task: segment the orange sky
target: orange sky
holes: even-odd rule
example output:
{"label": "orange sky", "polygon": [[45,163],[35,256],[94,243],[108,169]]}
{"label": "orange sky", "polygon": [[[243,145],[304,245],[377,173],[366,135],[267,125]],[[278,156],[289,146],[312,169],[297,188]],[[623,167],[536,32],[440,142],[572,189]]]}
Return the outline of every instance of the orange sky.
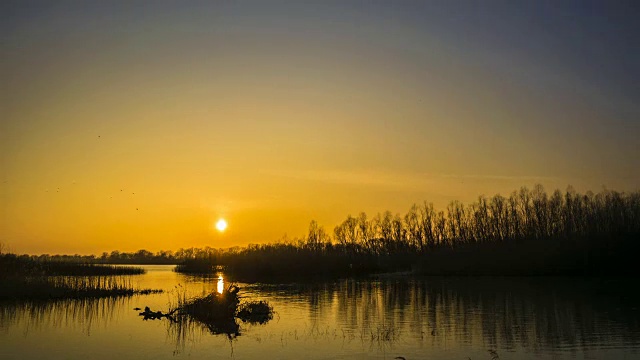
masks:
{"label": "orange sky", "polygon": [[[196,246],[228,247],[303,235],[312,218],[330,230],[350,213],[405,212],[413,203],[427,200],[442,208],[451,200],[472,201],[479,195],[507,194],[523,185],[543,184],[550,190],[571,184],[578,190],[638,190],[640,177],[638,107],[636,73],[613,73],[638,56],[579,59],[596,45],[615,55],[626,48],[625,38],[612,45],[599,38],[576,41],[560,21],[558,43],[544,26],[520,25],[521,9],[507,10],[496,19],[471,11],[465,21],[440,17],[457,9],[409,9],[403,6],[319,4],[314,6],[213,4],[185,6],[161,2],[145,8],[140,5],[67,6],[42,3],[31,8],[13,4],[3,11],[2,42],[1,202],[0,241],[18,253],[99,253],[106,251],[160,250]],[[213,229],[216,219],[226,217],[230,226],[222,235]],[[541,11],[542,20],[554,17]],[[598,26],[582,22],[571,26]]]}

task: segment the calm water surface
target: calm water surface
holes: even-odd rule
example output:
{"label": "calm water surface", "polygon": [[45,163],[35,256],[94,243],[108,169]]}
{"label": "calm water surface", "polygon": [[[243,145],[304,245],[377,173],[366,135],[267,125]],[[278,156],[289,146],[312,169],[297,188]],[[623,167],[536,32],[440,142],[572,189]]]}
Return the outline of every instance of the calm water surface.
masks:
{"label": "calm water surface", "polygon": [[149,306],[154,310],[167,311],[181,293],[194,296],[217,290],[222,285],[217,278],[190,277],[172,272],[172,266],[145,266],[147,274],[133,277],[133,285],[142,288],[162,288],[166,293],[117,299],[84,301],[68,301],[46,304],[0,304],[0,359],[170,359],[179,358],[202,359],[343,359],[362,358],[393,359],[399,356],[409,359],[640,359],[640,312],[637,295],[622,290],[636,285],[630,280],[605,281],[532,278],[414,278],[392,277],[368,280],[347,280],[315,285],[259,285],[239,284],[245,298],[269,300],[278,314],[265,325],[240,323],[240,336],[217,335],[197,324],[175,324],[167,320],[143,321],[132,308]]}

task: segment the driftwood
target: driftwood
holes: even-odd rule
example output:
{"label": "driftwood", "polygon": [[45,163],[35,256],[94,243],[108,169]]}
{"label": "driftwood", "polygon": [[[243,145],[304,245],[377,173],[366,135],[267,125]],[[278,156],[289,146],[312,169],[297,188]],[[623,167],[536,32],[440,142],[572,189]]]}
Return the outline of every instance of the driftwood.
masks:
{"label": "driftwood", "polygon": [[[151,311],[151,310],[147,305],[142,313],[140,311],[139,316],[144,316],[143,320],[154,320],[159,319],[166,318],[172,321],[176,321],[175,320],[172,316],[177,310],[178,309],[175,309],[166,314],[161,311]],[[139,307],[135,309],[139,310]]]}

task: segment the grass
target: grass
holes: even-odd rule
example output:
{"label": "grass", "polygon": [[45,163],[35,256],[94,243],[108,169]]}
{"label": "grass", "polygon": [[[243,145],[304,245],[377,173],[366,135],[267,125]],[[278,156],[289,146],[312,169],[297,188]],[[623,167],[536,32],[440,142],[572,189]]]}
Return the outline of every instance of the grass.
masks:
{"label": "grass", "polygon": [[56,277],[41,276],[31,277],[21,277],[13,276],[0,278],[0,300],[42,300],[65,299],[100,298],[110,297],[129,296],[137,294],[146,294],[163,292],[161,290],[143,289],[133,289],[128,278],[124,277],[102,276],[78,276]]}
{"label": "grass", "polygon": [[231,284],[226,290],[221,293],[215,292],[202,297],[198,297],[185,301],[178,302],[178,313],[182,315],[188,315],[197,320],[203,323],[213,323],[220,320],[227,319],[234,319],[241,299],[238,294],[239,288]]}
{"label": "grass", "polygon": [[262,324],[264,324],[273,319],[273,307],[265,301],[255,301],[242,304],[239,309],[236,316],[244,322]]}
{"label": "grass", "polygon": [[380,343],[385,342],[392,342],[396,341],[399,337],[399,330],[392,326],[386,325],[381,325],[376,328],[375,331],[371,328],[369,332],[370,338],[371,343],[376,342]]}
{"label": "grass", "polygon": [[34,259],[26,255],[20,256],[13,254],[0,254],[0,273],[5,275],[28,276],[97,276],[120,275],[140,275],[145,273],[144,269],[139,267],[127,266],[100,265],[91,263],[70,261],[40,260]]}
{"label": "grass", "polygon": [[238,281],[249,282],[301,282],[320,281],[346,277],[357,277],[379,272],[396,271],[396,269],[407,270],[412,267],[403,260],[396,262],[392,261],[392,256],[361,253],[357,254],[349,253],[338,247],[333,247],[320,250],[289,244],[264,244],[243,249],[239,252],[227,253],[216,258],[216,264],[212,264],[212,258],[205,258],[193,259],[176,267],[176,271],[189,274],[211,274],[223,268],[226,275]]}
{"label": "grass", "polygon": [[174,315],[175,322],[174,327],[181,329],[197,324],[214,334],[225,334],[232,338],[240,334],[240,326],[235,319],[254,324],[264,324],[273,318],[273,308],[265,301],[259,301],[241,302],[240,288],[235,285],[231,285],[221,293],[215,292],[204,296],[187,299],[184,293],[178,295],[177,306],[169,312]]}
{"label": "grass", "polygon": [[0,300],[4,301],[19,300],[41,300],[98,298],[128,296],[161,292],[161,290],[143,289],[133,289],[128,275],[141,274],[145,272],[142,268],[106,266],[84,263],[35,260],[27,256],[18,256],[14,254],[0,254]]}
{"label": "grass", "polygon": [[213,263],[210,259],[189,259],[177,265],[174,271],[181,273],[190,274],[212,274],[217,270]]}

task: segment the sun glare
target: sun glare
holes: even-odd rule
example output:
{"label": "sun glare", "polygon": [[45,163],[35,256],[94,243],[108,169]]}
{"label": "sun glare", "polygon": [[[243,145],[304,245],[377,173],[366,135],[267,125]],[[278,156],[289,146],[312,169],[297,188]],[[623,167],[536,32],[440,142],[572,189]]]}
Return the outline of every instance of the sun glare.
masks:
{"label": "sun glare", "polygon": [[227,227],[227,224],[226,220],[222,219],[219,219],[216,224],[215,226],[218,231],[220,232],[224,232]]}
{"label": "sun glare", "polygon": [[224,290],[224,280],[222,276],[223,275],[219,275],[217,283],[217,292],[220,294],[222,294]]}

